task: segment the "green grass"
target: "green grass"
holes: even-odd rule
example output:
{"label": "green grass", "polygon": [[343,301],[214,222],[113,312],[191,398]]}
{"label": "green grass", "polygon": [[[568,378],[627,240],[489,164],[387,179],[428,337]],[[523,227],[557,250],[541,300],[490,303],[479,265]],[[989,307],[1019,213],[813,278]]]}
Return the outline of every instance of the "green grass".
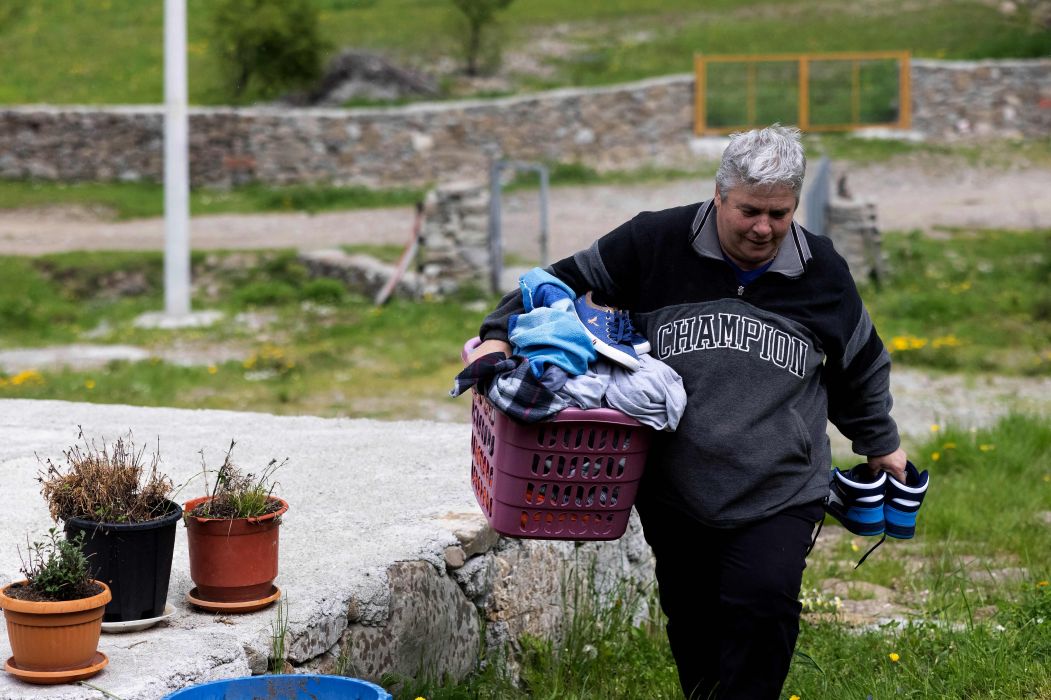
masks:
{"label": "green grass", "polygon": [[883,241],[890,271],[889,279],[879,288],[862,288],[862,293],[879,330],[896,363],[952,370],[973,370],[1046,375],[1051,373],[1051,289],[1046,282],[1051,276],[1051,232],[1044,230],[1016,232],[957,230],[933,238],[916,232],[908,234],[886,234]]}
{"label": "green grass", "polygon": [[[458,367],[459,347],[476,329],[489,299],[470,304],[470,294],[451,300],[416,303],[396,300],[381,310],[329,280],[312,280],[292,250],[245,253],[197,252],[192,255],[193,276],[200,284],[194,307],[224,310],[228,320],[212,328],[165,332],[133,327],[137,314],[162,308],[163,259],[160,253],[80,252],[37,257],[0,257],[0,322],[4,327],[0,348],[88,342],[131,344],[160,352],[173,345],[184,346],[201,358],[196,366],[180,367],[163,362],[118,363],[95,370],[40,370],[35,380],[0,386],[0,396],[300,413],[386,417],[432,415],[435,405],[455,412],[464,407],[442,397]],[[861,291],[896,364],[940,370],[1051,376],[1051,292],[1045,283],[1051,273],[1051,237],[1048,232],[957,231],[933,239],[916,234],[885,234],[885,246],[892,277],[880,287],[863,287]],[[401,253],[396,246],[362,246],[351,251],[377,254],[390,263]],[[253,357],[267,367],[245,367]],[[117,286],[132,292],[123,296],[112,291]]]}
{"label": "green grass", "polygon": [[[918,56],[956,58],[1039,56],[1051,54],[1051,33],[1035,31],[1022,10],[1011,18],[981,0],[942,0],[925,3],[888,2],[832,5],[815,0],[782,3],[764,0],[746,2],[671,0],[656,4],[647,0],[609,0],[566,3],[561,0],[531,0],[514,3],[502,16],[507,46],[520,46],[558,25],[567,27],[568,38],[577,48],[568,58],[554,59],[556,77],[526,80],[533,87],[574,84],[602,84],[692,70],[692,54],[898,49],[910,49]],[[156,103],[162,102],[162,5],[134,0],[31,0],[17,20],[1,30],[5,49],[0,59],[0,104],[33,103],[85,104]],[[448,3],[431,0],[319,0],[323,37],[333,49],[347,46],[384,51],[423,68],[454,52],[454,41],[446,31],[452,11]],[[191,103],[227,104],[210,45],[208,0],[188,0],[188,55]]]}
{"label": "green grass", "polygon": [[[423,190],[410,188],[372,189],[361,187],[339,187],[327,185],[306,185],[274,187],[253,184],[227,190],[209,189],[195,189],[191,194],[190,210],[195,215],[234,213],[264,213],[297,211],[314,212],[411,205],[423,198]],[[36,181],[0,180],[0,209],[32,208],[59,205],[83,206],[110,215],[119,220],[162,216],[164,212],[163,185],[148,183],[80,183],[72,184]]]}

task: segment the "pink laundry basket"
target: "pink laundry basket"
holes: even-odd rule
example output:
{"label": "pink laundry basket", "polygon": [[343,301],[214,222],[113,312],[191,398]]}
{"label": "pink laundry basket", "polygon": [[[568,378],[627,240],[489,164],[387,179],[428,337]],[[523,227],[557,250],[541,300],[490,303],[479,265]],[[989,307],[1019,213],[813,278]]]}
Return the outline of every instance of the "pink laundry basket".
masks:
{"label": "pink laundry basket", "polygon": [[[565,409],[549,420],[533,424],[519,423],[497,409],[484,395],[472,393],[471,481],[476,498],[491,527],[499,533],[511,537],[559,540],[614,540],[624,534],[648,453],[653,429],[614,409]],[[463,359],[479,342],[476,337],[464,345]]]}

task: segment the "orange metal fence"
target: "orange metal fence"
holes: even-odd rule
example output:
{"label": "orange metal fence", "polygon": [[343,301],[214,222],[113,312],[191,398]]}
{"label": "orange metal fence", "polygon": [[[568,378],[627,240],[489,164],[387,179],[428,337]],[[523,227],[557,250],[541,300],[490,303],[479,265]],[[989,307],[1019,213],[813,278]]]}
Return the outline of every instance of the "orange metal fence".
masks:
{"label": "orange metal fence", "polygon": [[[867,126],[889,126],[907,130],[911,124],[910,54],[906,51],[885,51],[881,52],[846,52],[811,54],[739,55],[695,55],[695,133],[699,135],[721,133],[762,126],[771,121],[791,122],[794,115],[795,125],[804,131],[844,131]],[[863,103],[863,92],[872,85],[863,85],[862,70],[880,63],[895,62],[896,91],[891,95],[880,95],[882,112],[895,111],[895,119],[865,119],[875,111]],[[760,117],[758,107],[761,84],[759,72],[761,66],[775,66],[782,75],[765,84],[766,102],[778,101],[776,91],[781,89],[784,103],[796,102],[795,114],[774,115],[773,119]],[[849,67],[849,79],[844,79],[842,73],[832,79],[837,83],[850,83],[849,97],[827,87],[824,91],[814,89],[815,71],[828,66]],[[739,64],[744,74],[734,76],[731,85],[714,85],[711,73],[714,68]],[[825,120],[813,112],[818,103],[825,105],[824,112],[849,111],[849,118]],[[782,76],[795,73],[794,95],[783,92],[791,83]],[[716,104],[723,109],[724,115],[714,115]],[[830,101],[840,103],[829,108]]]}

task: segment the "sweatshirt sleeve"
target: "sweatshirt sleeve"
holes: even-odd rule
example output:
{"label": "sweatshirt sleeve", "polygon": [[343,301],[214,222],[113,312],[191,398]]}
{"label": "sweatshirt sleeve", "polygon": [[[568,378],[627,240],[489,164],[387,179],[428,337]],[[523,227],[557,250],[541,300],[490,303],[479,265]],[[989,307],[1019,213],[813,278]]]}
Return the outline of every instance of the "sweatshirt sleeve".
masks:
{"label": "sweatshirt sleeve", "polygon": [[[631,240],[633,221],[629,221],[601,238],[587,248],[557,262],[545,269],[570,287],[577,296],[593,290],[604,303],[625,308],[631,308],[629,291],[637,286],[632,277],[634,266],[626,263],[633,259],[633,244]],[[516,289],[505,294],[495,309],[483,320],[479,333],[481,340],[508,340],[508,320],[511,315],[520,314],[525,312],[520,290]],[[605,263],[605,259],[612,259],[616,264],[612,271]],[[621,284],[613,284],[614,274]]]}
{"label": "sweatshirt sleeve", "polygon": [[844,295],[846,309],[853,311],[848,316],[854,322],[844,328],[845,345],[839,358],[828,358],[826,365],[826,377],[829,401],[829,419],[850,440],[855,453],[866,456],[878,456],[891,453],[900,446],[900,439],[895,421],[890,415],[892,400],[890,389],[891,359],[851,281],[849,293]]}

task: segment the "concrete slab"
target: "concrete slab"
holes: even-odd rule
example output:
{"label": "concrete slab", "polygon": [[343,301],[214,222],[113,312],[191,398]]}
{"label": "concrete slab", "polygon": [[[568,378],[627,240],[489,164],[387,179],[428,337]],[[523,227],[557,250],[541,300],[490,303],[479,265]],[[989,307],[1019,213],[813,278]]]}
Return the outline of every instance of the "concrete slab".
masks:
{"label": "concrete slab", "polygon": [[[160,442],[163,470],[183,486],[174,499],[181,502],[206,492],[200,475],[202,450],[208,465],[217,466],[231,439],[237,439],[233,460],[250,471],[265,466],[271,458],[290,460],[278,473],[278,492],[291,503],[281,530],[280,572],[277,581],[288,603],[288,660],[303,671],[331,669],[341,649],[361,657],[348,659],[360,676],[373,677],[389,669],[411,674],[425,661],[434,672],[448,670],[441,664],[457,664],[454,675],[466,673],[464,663],[477,658],[479,617],[488,617],[487,642],[512,643],[521,631],[555,623],[561,566],[593,551],[603,571],[646,570],[648,553],[635,523],[622,541],[592,545],[506,540],[489,530],[475,502],[469,482],[469,426],[461,424],[283,417],[262,414],[0,399],[0,472],[6,503],[0,513],[0,584],[21,578],[17,548],[52,525],[35,479],[42,459],[62,460],[62,451],[75,442],[79,425],[87,435],[111,441],[130,429],[139,445]],[[233,617],[197,612],[184,600],[191,583],[184,527],[178,527],[168,602],[177,608],[173,618],[145,632],[102,636],[99,647],[111,661],[90,683],[126,700],[151,700],[193,683],[266,671],[275,609]],[[0,700],[31,698],[99,698],[99,691],[73,686],[33,687],[0,673]],[[458,646],[451,661],[436,660],[433,649]],[[11,656],[5,627],[0,633],[0,655]],[[546,582],[548,599],[535,597]],[[428,625],[428,618],[443,618],[443,625]],[[420,637],[431,650],[420,650]]]}

